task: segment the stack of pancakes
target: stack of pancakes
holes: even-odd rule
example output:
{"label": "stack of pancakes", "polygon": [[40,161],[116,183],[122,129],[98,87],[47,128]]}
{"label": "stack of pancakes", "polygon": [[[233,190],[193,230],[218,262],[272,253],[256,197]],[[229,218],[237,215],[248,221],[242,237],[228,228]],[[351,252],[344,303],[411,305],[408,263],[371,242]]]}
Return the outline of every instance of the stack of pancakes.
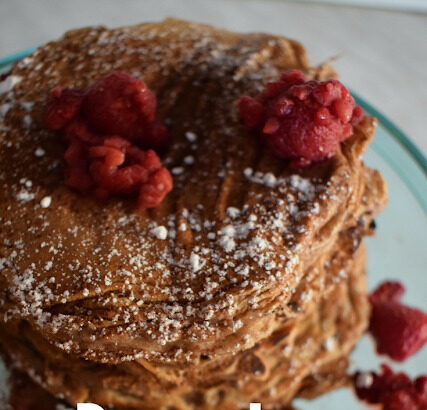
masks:
{"label": "stack of pancakes", "polygon": [[[335,76],[330,66],[311,68],[302,45],[284,38],[261,34],[236,34],[201,25],[170,19],[163,22],[109,30],[99,26],[68,32],[61,40],[47,44],[17,64],[1,86],[0,171],[0,349],[9,364],[25,372],[44,389],[73,405],[82,401],[122,409],[244,409],[253,401],[262,402],[264,410],[280,408],[297,396],[310,398],[344,383],[348,355],[366,327],[369,310],[366,297],[364,235],[371,233],[370,224],[386,202],[386,187],[380,173],[365,166],[360,158],[373,136],[376,120],[367,116],[334,157],[296,173],[250,137],[239,121],[236,102],[241,95],[256,95],[268,81],[277,79],[283,71],[294,67],[303,70],[309,79],[324,80]],[[103,202],[73,192],[63,184],[63,147],[58,136],[43,127],[43,109],[47,95],[55,86],[84,88],[118,69],[142,78],[158,97],[158,117],[166,124],[174,142],[161,160],[174,176],[174,188],[158,208],[135,212],[135,200],[118,198]]]}

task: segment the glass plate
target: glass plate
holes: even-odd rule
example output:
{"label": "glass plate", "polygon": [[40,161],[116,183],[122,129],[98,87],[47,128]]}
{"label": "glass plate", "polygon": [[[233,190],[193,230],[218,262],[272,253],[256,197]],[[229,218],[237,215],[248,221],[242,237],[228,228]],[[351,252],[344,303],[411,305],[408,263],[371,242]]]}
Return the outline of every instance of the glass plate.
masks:
{"label": "glass plate", "polygon": [[[378,118],[379,122],[374,141],[365,156],[365,162],[370,166],[380,170],[388,183],[389,201],[387,208],[377,219],[377,233],[375,237],[366,239],[369,254],[368,263],[368,288],[373,289],[383,280],[394,279],[401,280],[407,289],[403,300],[409,304],[427,311],[427,280],[426,276],[427,262],[426,236],[427,228],[427,159],[400,129],[371,105],[353,93],[358,104],[362,106],[367,113]],[[364,336],[352,353],[350,370],[379,370],[379,363],[388,363],[394,370],[402,370],[414,377],[426,372],[427,348],[423,349],[402,364],[393,362],[382,356],[376,355],[372,341],[368,336]],[[342,409],[344,402],[346,410],[359,410],[365,406],[356,399],[350,389],[340,389],[312,401],[296,400],[295,405],[302,410],[327,410]],[[35,49],[28,49],[10,56],[0,59],[0,72],[6,72],[11,64],[31,53]],[[5,382],[5,368],[0,364],[0,391]]]}

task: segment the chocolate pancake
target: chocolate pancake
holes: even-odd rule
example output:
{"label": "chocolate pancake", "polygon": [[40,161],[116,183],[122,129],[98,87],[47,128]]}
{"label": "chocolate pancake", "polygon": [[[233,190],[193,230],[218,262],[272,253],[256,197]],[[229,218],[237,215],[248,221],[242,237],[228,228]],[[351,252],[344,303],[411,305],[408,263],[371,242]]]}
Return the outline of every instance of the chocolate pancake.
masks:
{"label": "chocolate pancake", "polygon": [[181,409],[215,408],[244,409],[249,401],[262,401],[263,408],[274,409],[287,404],[296,396],[310,398],[346,383],[345,370],[347,366],[347,356],[366,327],[368,307],[364,276],[365,253],[362,246],[351,259],[346,258],[344,247],[339,247],[307,275],[311,277],[312,290],[326,281],[326,286],[321,295],[312,297],[297,290],[292,306],[300,313],[292,318],[283,318],[281,325],[270,335],[249,349],[215,359],[204,357],[201,365],[180,369],[175,366],[158,364],[141,359],[114,365],[98,364],[86,360],[73,358],[53,347],[28,327],[22,326],[19,338],[8,333],[2,338],[1,345],[15,367],[25,371],[32,369],[31,375],[51,393],[72,403],[91,401],[105,405],[113,404],[120,409],[153,409],[175,407]]}
{"label": "chocolate pancake", "polygon": [[[248,135],[238,119],[236,101],[243,94],[255,95],[266,83],[290,68],[302,69],[310,79],[324,80],[336,76],[330,67],[311,68],[302,45],[292,40],[264,34],[236,34],[202,25],[170,19],[164,22],[112,29],[93,27],[69,32],[61,39],[43,46],[16,65],[1,87],[0,172],[0,318],[3,330],[0,341],[4,353],[48,391],[73,403],[84,401],[133,409],[186,408],[240,408],[254,398],[272,406],[289,403],[295,395],[327,389],[320,381],[331,363],[343,363],[366,325],[367,309],[365,297],[363,249],[357,250],[363,235],[370,233],[369,224],[386,203],[386,185],[378,172],[366,168],[360,158],[374,134],[376,120],[367,116],[333,157],[296,174]],[[43,110],[47,95],[54,86],[85,87],[119,69],[143,79],[158,97],[158,117],[167,125],[174,142],[162,160],[174,176],[174,189],[156,209],[135,212],[132,199],[112,199],[105,203],[75,193],[63,184],[63,149],[58,136],[43,127]],[[279,352],[284,346],[271,340],[288,332],[292,335],[291,358]],[[323,343],[331,335],[335,348],[325,349]],[[326,294],[337,294],[332,304]],[[336,264],[341,275],[331,273]],[[246,368],[254,370],[248,379]]]}

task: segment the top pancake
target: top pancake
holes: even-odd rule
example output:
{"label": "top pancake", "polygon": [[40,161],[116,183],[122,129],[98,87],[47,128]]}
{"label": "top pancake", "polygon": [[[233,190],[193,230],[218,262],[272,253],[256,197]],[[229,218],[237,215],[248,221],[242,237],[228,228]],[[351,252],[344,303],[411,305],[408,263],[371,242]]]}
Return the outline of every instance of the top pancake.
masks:
{"label": "top pancake", "polygon": [[[140,356],[164,362],[195,362],[201,354],[222,354],[248,348],[274,329],[277,314],[292,315],[287,303],[304,273],[321,254],[331,249],[340,231],[364,222],[362,216],[373,217],[385,203],[385,185],[377,172],[366,170],[360,159],[375,130],[375,119],[365,118],[335,157],[292,176],[285,163],[254,142],[241,125],[235,103],[242,94],[256,95],[269,80],[277,79],[287,68],[301,68],[309,78],[325,79],[335,75],[328,66],[313,70],[300,43],[265,34],[237,34],[192,23],[169,19],[163,22],[108,30],[100,26],[68,32],[61,40],[44,45],[15,66],[10,77],[0,85],[0,106],[4,115],[0,131],[0,312],[6,325],[17,329],[24,321],[65,352],[97,361],[115,362]],[[134,199],[112,199],[104,203],[75,193],[63,185],[63,149],[59,136],[42,128],[42,112],[47,95],[53,87],[86,87],[116,70],[123,70],[143,79],[158,97],[158,118],[166,124],[174,142],[163,160],[174,176],[174,189],[157,209],[136,212]],[[52,202],[46,209],[40,203],[47,196]]]}

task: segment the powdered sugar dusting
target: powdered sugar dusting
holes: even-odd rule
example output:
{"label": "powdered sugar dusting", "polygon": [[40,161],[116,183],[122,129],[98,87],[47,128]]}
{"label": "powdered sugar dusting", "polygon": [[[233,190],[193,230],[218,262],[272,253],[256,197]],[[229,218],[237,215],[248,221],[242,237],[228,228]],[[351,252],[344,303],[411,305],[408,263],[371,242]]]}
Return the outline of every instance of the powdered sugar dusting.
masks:
{"label": "powdered sugar dusting", "polygon": [[52,201],[52,198],[49,196],[45,196],[40,202],[41,207],[43,208],[47,208],[51,205]]}
{"label": "powdered sugar dusting", "polygon": [[[25,163],[30,167],[17,165],[13,171],[2,169],[0,182],[9,206],[1,215],[4,229],[0,267],[7,274],[11,303],[1,307],[5,322],[28,317],[50,337],[52,344],[64,351],[95,361],[132,360],[138,357],[166,362],[196,360],[198,353],[167,349],[182,340],[195,344],[207,339],[221,338],[231,327],[239,339],[231,349],[251,348],[257,339],[246,331],[248,317],[255,317],[262,311],[265,316],[274,315],[288,303],[303,273],[306,244],[314,237],[309,219],[314,215],[320,216],[331,199],[348,193],[342,186],[296,175],[288,176],[277,173],[248,155],[242,146],[251,144],[236,122],[235,102],[244,79],[256,89],[264,80],[278,74],[267,64],[252,71],[259,52],[249,48],[218,45],[213,38],[182,38],[179,32],[166,50],[157,47],[147,48],[156,32],[147,33],[140,37],[126,31],[106,32],[98,28],[87,32],[80,53],[61,55],[49,49],[19,67],[25,74],[24,82],[33,84],[42,74],[46,80],[39,94],[32,98],[19,94],[19,86],[3,97],[0,103],[9,105],[4,127],[12,114],[18,119],[22,140],[15,140],[5,131],[0,138],[3,147],[16,157],[26,151]],[[31,110],[44,101],[48,91],[58,84],[55,67],[72,64],[73,70],[67,86],[85,87],[102,74],[126,68],[131,61],[133,74],[143,77],[142,68],[147,59],[162,70],[165,79],[169,70],[183,72],[191,64],[212,83],[215,95],[221,102],[210,111],[212,95],[206,94],[197,79],[190,76],[184,80],[200,94],[200,99],[191,109],[191,116],[176,119],[165,110],[165,121],[176,139],[163,161],[174,174],[173,203],[146,212],[130,213],[124,199],[98,203],[87,200],[60,185],[64,165],[53,156],[52,135],[40,130]],[[173,107],[180,97],[180,90],[172,89],[162,105]],[[166,51],[178,55],[176,65],[167,67]],[[84,329],[87,334],[86,344],[81,346],[76,336]],[[114,349],[99,349],[105,339],[114,344]],[[130,49],[125,46],[127,40],[137,41],[140,46]],[[137,340],[152,344],[152,349],[143,349]],[[104,58],[118,53],[119,59]],[[178,45],[185,40],[191,47]],[[86,65],[86,60],[91,61],[90,70]],[[310,296],[300,295],[303,301]]]}
{"label": "powdered sugar dusting", "polygon": [[45,150],[43,148],[39,147],[34,151],[34,155],[39,158],[44,156],[45,154]]}
{"label": "powdered sugar dusting", "polygon": [[22,78],[19,76],[13,75],[9,75],[4,80],[0,82],[0,95],[3,94],[8,93],[13,90],[14,87],[21,82]]}
{"label": "powdered sugar dusting", "polygon": [[185,134],[185,135],[189,142],[195,142],[197,140],[197,136],[194,132],[188,131]]}
{"label": "powdered sugar dusting", "polygon": [[151,234],[155,236],[157,239],[164,240],[167,238],[168,234],[167,228],[164,226],[156,226],[151,230]]}
{"label": "powdered sugar dusting", "polygon": [[0,117],[5,117],[7,113],[11,107],[11,104],[4,103],[6,104],[1,104],[0,107]]}

